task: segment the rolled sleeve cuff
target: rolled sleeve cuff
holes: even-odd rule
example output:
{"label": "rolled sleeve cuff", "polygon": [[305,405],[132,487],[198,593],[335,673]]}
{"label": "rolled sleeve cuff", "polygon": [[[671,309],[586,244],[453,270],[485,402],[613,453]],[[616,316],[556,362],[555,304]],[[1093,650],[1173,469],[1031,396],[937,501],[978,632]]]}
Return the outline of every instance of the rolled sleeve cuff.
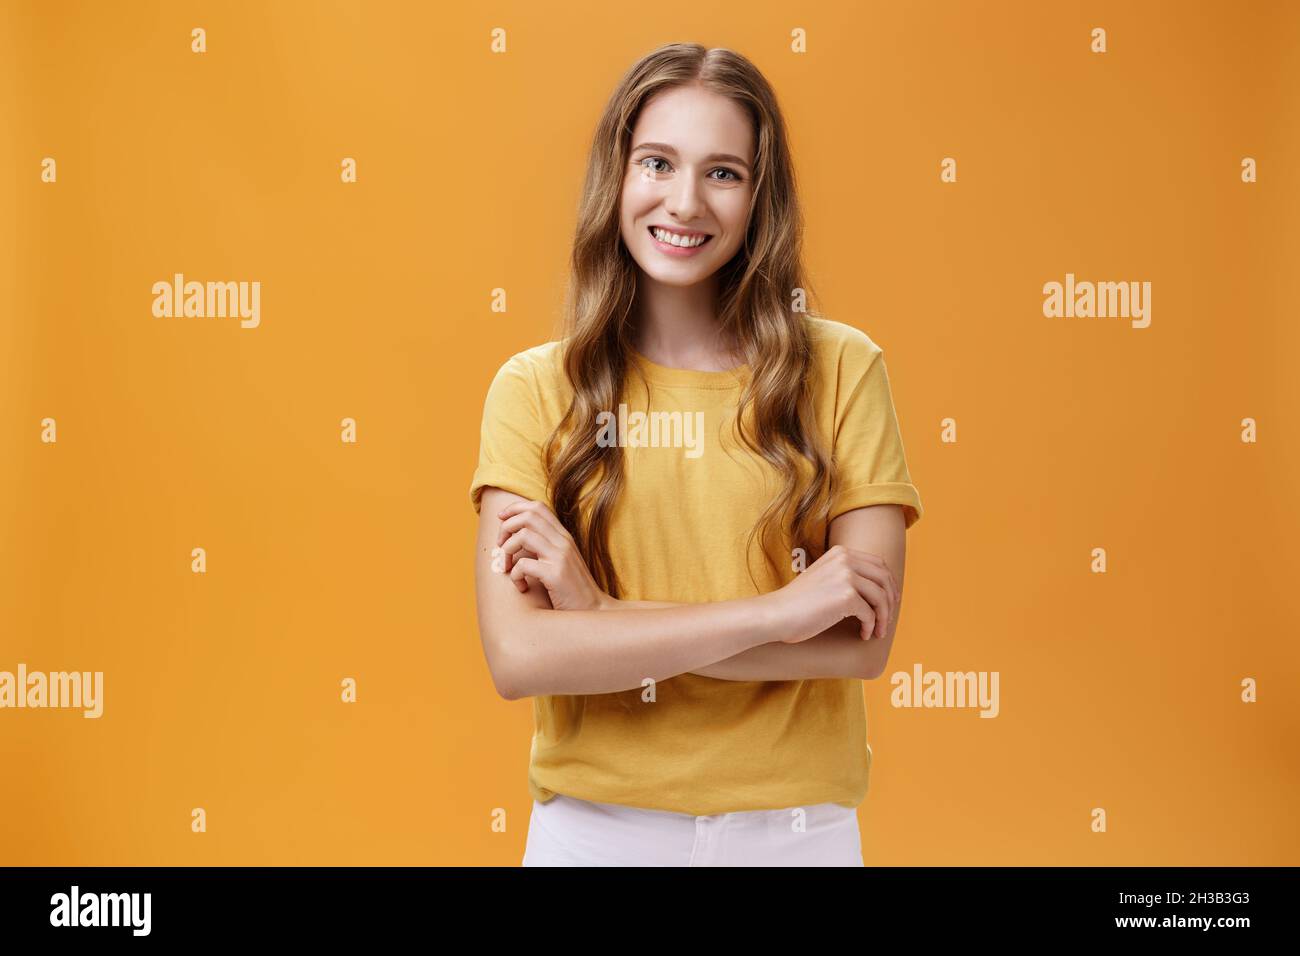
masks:
{"label": "rolled sleeve cuff", "polygon": [[519,495],[531,500],[538,500],[548,505],[546,488],[535,479],[505,464],[480,465],[474,473],[470,491],[470,497],[476,513],[480,511],[482,488],[492,486]]}
{"label": "rolled sleeve cuff", "polygon": [[881,504],[898,504],[904,506],[905,529],[911,528],[923,516],[923,509],[919,494],[915,486],[905,482],[888,482],[884,483],[861,484],[841,491],[831,509],[830,516],[831,521],[843,513],[862,507]]}

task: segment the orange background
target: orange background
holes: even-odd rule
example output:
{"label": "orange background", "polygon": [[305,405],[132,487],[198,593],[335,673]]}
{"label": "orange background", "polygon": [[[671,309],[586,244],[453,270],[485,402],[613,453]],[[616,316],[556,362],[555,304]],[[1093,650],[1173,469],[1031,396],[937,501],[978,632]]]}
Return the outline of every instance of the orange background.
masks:
{"label": "orange background", "polygon": [[[642,7],[380,3],[27,3],[0,7],[0,515],[0,670],[104,670],[106,712],[0,710],[0,864],[518,864],[525,839],[531,704],[495,696],[477,636],[472,581],[474,513],[467,496],[486,385],[507,356],[554,337],[587,145],[604,100],[632,61],[665,41],[692,40],[742,51],[771,79],[790,123],[808,226],[808,258],[826,316],[860,327],[885,349],[909,462],[927,514],[910,535],[905,608],[888,670],[999,670],[1002,711],[891,709],[887,679],[867,685],[873,780],[860,814],[868,864],[1298,864],[1298,518],[1295,264],[1300,258],[1299,6],[1291,3],[717,3]],[[151,285],[178,272],[190,279],[262,282],[262,320],[153,318]],[[1042,284],[1077,279],[1152,282],[1152,323],[1042,316]],[[1107,548],[1109,573],[1089,572],[1091,548]],[[1092,27],[1107,28],[1109,53],[1089,52]],[[1257,158],[1259,183],[1240,182],[1241,157]],[[958,183],[939,182],[942,157],[958,159]],[[358,703],[339,703],[343,677],[358,679]],[[358,420],[358,444],[339,441],[341,418]],[[190,573],[191,548],[207,548],[208,573]],[[342,157],[356,157],[359,182],[340,183]],[[507,54],[489,52],[491,28],[507,29]],[[1259,703],[1239,701],[1245,676],[1259,680]],[[1245,416],[1259,421],[1258,444],[1238,439]],[[43,417],[57,419],[58,444],[39,441]],[[207,809],[208,833],[190,832],[191,808]],[[1090,832],[1091,808],[1107,809],[1108,833]],[[57,159],[58,183],[40,182],[42,157]],[[789,51],[794,27],[808,30],[808,53]],[[190,52],[192,27],[207,29],[207,53]],[[509,312],[488,310],[495,287],[507,289]],[[945,417],[958,421],[958,443],[939,441]],[[506,833],[490,829],[494,807],[507,810]]]}

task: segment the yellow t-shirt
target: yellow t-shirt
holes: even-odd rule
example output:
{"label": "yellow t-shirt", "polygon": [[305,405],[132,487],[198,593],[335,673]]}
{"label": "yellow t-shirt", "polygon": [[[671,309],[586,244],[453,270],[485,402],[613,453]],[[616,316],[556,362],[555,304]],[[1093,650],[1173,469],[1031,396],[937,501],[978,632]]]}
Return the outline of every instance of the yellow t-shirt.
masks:
{"label": "yellow t-shirt", "polygon": [[[536,697],[528,789],[542,803],[559,793],[589,800],[700,815],[834,803],[856,807],[866,796],[871,761],[862,684],[858,679],[731,681],[687,673],[659,683],[649,703],[640,688],[605,694]],[[791,553],[773,554],[784,576],[776,581],[756,544],[746,567],[745,546],[751,528],[777,488],[773,469],[738,443],[731,431],[742,371],[700,371],[667,368],[635,355],[650,389],[631,370],[624,385],[626,416],[611,417],[604,438],[623,444],[626,483],[610,520],[610,550],[626,599],[686,603],[723,601],[773,590],[794,578]],[[922,515],[922,504],[908,472],[882,350],[862,331],[832,320],[806,317],[815,353],[817,421],[842,477],[830,517],[874,503],[901,503],[909,529]],[[497,487],[551,505],[541,458],[544,443],[567,409],[572,391],[562,368],[562,343],[554,341],[517,353],[502,366],[488,390],[482,423],[480,456],[470,493],[477,512],[483,486]],[[638,429],[636,411],[682,413],[678,419],[655,417]]]}

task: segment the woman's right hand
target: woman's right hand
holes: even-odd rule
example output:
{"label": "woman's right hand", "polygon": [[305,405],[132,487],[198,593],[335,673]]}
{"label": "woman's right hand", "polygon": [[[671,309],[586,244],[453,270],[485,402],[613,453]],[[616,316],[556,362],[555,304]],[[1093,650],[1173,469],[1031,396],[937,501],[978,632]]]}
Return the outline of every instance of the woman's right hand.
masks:
{"label": "woman's right hand", "polygon": [[836,544],[781,589],[770,593],[778,610],[778,619],[787,635],[779,640],[786,643],[799,643],[824,631],[848,617],[857,617],[861,623],[860,634],[863,640],[886,636],[892,618],[898,591],[892,572],[879,556]]}

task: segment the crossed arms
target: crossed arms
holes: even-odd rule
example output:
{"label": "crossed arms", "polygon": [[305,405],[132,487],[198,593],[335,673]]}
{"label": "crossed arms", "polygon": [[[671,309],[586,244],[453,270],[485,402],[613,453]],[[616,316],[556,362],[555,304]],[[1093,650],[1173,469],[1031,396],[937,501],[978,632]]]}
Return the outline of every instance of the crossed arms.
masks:
{"label": "crossed arms", "polygon": [[[905,561],[905,521],[900,504],[873,505],[846,512],[830,522],[829,553],[802,573],[808,575],[824,561],[841,567],[832,582],[832,567],[819,572],[824,587],[817,592],[811,579],[763,595],[702,604],[614,601],[606,595],[589,607],[554,609],[546,588],[535,582],[522,592],[511,577],[492,568],[502,522],[497,513],[522,497],[491,486],[482,490],[475,561],[476,592],[480,633],[493,682],[503,698],[606,693],[642,687],[644,679],[660,681],[685,673],[739,681],[850,677],[873,680],[883,672],[893,641],[901,600]],[[883,590],[862,584],[863,552],[884,564],[892,575],[890,610],[883,635],[863,640],[864,619],[843,615],[822,598],[841,579],[858,581],[860,595]]]}

